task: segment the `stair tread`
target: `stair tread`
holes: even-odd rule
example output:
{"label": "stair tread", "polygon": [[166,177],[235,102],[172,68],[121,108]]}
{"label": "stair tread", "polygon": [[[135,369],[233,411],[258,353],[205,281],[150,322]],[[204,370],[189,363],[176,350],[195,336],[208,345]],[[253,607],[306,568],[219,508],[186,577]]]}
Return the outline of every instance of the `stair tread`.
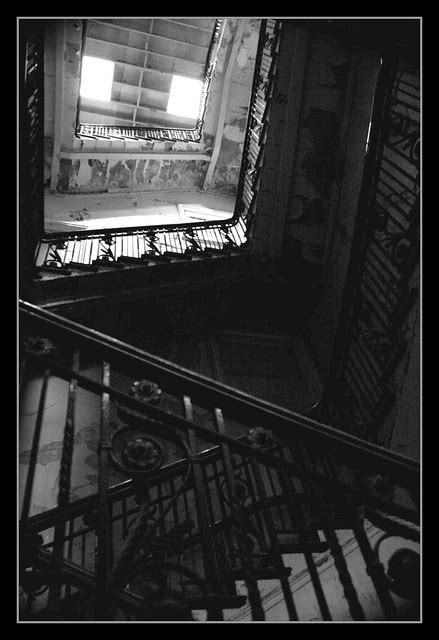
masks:
{"label": "stair tread", "polygon": [[75,269],[83,271],[96,272],[98,271],[98,267],[94,265],[86,264],[72,261],[66,264],[73,269]]}
{"label": "stair tread", "polygon": [[72,271],[64,267],[55,267],[48,265],[42,265],[38,267],[38,271],[46,271],[52,273],[56,273],[58,274],[68,276],[66,275],[71,275]]}
{"label": "stair tread", "polygon": [[138,257],[126,256],[122,255],[116,260],[120,263],[128,263],[137,264],[141,266],[148,266],[148,261],[142,257]]}
{"label": "stair tread", "polygon": [[100,266],[119,269],[125,268],[123,267],[126,266],[116,261],[107,260],[99,259],[95,259],[92,264]]}
{"label": "stair tread", "polygon": [[192,255],[183,253],[166,251],[163,255],[167,257],[170,257],[179,260],[184,260],[188,261],[192,260]]}
{"label": "stair tread", "polygon": [[146,253],[142,255],[142,259],[153,261],[169,263],[171,262],[171,258],[162,254],[158,255],[159,254],[150,254]]}

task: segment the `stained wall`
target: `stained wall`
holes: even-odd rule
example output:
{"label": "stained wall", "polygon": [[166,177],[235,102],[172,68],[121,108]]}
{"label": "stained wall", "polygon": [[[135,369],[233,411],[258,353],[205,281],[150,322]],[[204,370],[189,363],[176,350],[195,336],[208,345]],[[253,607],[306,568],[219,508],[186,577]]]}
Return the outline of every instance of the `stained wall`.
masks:
{"label": "stained wall", "polygon": [[[217,135],[221,147],[215,167],[214,178],[209,185],[209,190],[228,195],[236,194],[240,163],[257,41],[259,20],[232,18],[227,20],[207,103],[202,137],[199,143],[150,141],[134,142],[79,140],[74,135],[76,121],[80,66],[80,52],[82,32],[81,20],[48,20],[46,29],[45,128],[45,186],[59,192],[105,192],[191,189],[202,190]],[[245,26],[239,45],[231,79],[231,89],[224,118],[224,129],[216,131],[224,80],[223,73],[229,58],[238,24],[244,20]]]}

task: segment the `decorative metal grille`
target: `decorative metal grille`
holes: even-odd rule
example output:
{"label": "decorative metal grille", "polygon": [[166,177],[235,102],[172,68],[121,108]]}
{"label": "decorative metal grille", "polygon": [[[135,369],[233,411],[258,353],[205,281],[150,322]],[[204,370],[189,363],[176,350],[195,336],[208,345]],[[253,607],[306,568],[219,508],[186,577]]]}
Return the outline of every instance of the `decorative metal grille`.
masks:
{"label": "decorative metal grille", "polygon": [[[44,620],[191,620],[195,611],[203,610],[209,620],[229,619],[230,611],[248,607],[249,619],[265,620],[264,581],[277,580],[287,620],[309,620],[309,611],[292,588],[295,561],[304,562],[312,587],[310,594],[318,620],[338,619],[337,603],[314,554],[325,554],[333,560],[334,580],[339,581],[352,620],[364,620],[372,613],[364,604],[363,588],[377,604],[371,615],[396,620],[405,614],[405,606],[391,594],[404,594],[416,603],[419,555],[411,544],[419,540],[418,520],[419,464],[319,423],[264,402],[149,355],[137,349],[25,303],[20,303],[21,332],[21,397],[39,387],[38,408],[26,434],[30,448],[21,502],[20,584],[23,590],[23,619]],[[58,433],[62,441],[56,506],[35,515],[35,486],[41,481],[38,457],[53,392],[54,384],[57,401],[66,407],[66,418]],[[87,446],[97,460],[98,477],[90,482],[88,498],[71,499],[72,484],[78,479],[78,461],[74,480],[71,468],[80,445],[75,434],[84,419],[83,402],[100,405],[98,430]],[[372,522],[381,535],[407,538],[412,543],[398,543],[388,563],[381,561],[382,536],[375,545],[367,535]],[[362,559],[360,584],[339,536],[349,530]],[[245,583],[245,594],[237,591],[237,580]],[[86,465],[79,473],[87,479]]]}
{"label": "decorative metal grille", "polygon": [[375,105],[371,126],[368,155],[347,283],[332,376],[336,383],[330,384],[327,393],[327,400],[335,403],[339,410],[338,416],[347,428],[367,438],[375,439],[377,429],[395,400],[392,378],[407,349],[409,314],[419,299],[419,284],[418,271],[420,252],[419,236],[420,220],[420,104],[419,71],[404,64],[384,61],[376,92]]}

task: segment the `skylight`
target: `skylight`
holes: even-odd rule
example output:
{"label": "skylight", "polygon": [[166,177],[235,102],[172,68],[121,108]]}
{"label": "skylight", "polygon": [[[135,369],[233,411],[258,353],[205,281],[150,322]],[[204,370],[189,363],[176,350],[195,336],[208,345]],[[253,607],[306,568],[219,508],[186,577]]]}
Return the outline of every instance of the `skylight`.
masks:
{"label": "skylight", "polygon": [[114,62],[99,58],[88,56],[83,56],[82,67],[80,93],[81,97],[89,98],[102,101],[109,101],[111,97],[114,69]]}
{"label": "skylight", "polygon": [[167,113],[174,115],[197,119],[199,114],[201,95],[203,84],[201,80],[179,76],[173,76],[167,107]]}

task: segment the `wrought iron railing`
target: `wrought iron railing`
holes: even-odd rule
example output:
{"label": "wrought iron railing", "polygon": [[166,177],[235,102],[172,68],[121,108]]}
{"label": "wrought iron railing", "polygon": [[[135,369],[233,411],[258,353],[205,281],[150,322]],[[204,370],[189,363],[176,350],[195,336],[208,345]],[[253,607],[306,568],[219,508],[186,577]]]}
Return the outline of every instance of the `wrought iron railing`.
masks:
{"label": "wrought iron railing", "polygon": [[259,174],[262,166],[264,142],[269,111],[269,105],[276,68],[276,54],[279,41],[280,20],[264,20],[261,25],[252,92],[250,102],[243,157],[234,213],[230,221],[177,224],[136,228],[132,227],[92,231],[88,230],[52,233],[42,238],[36,250],[35,265],[63,270],[68,262],[91,265],[94,260],[103,258],[108,261],[115,261],[121,256],[141,259],[143,254],[158,255],[168,252],[182,254],[194,252],[200,255],[204,252],[244,248],[250,237],[250,222],[254,214]]}
{"label": "wrought iron railing", "polygon": [[419,278],[415,274],[419,267],[420,249],[419,231],[420,227],[420,101],[419,70],[402,62],[384,58],[376,91],[363,183],[346,282],[342,310],[328,383],[321,406],[332,406],[336,411],[338,424],[352,432],[372,440],[376,439],[378,429],[395,400],[392,378],[408,347],[410,313],[419,301]]}
{"label": "wrought iron railing", "polygon": [[[191,620],[201,609],[209,620],[231,619],[230,609],[240,611],[248,600],[248,616],[254,620],[266,620],[264,597],[267,580],[277,580],[284,608],[283,620],[307,620],[311,614],[292,587],[295,563],[303,563],[312,588],[305,601],[314,603],[313,616],[326,621],[341,616],[333,591],[334,579],[347,600],[345,615],[355,620],[405,617],[407,602],[419,598],[417,588],[419,555],[405,543],[398,547],[385,568],[378,553],[383,537],[419,542],[419,464],[391,452],[208,379],[29,304],[20,301],[20,394],[24,406],[32,396],[34,422],[23,416],[22,435],[31,448],[23,454],[26,473],[21,492],[20,547],[20,583],[24,591],[23,619],[102,620]],[[57,497],[54,505],[46,491],[46,505],[38,514],[35,492],[45,471],[39,464],[39,453],[52,401],[65,409],[65,420],[57,432],[52,420],[52,439],[62,443],[58,465]],[[95,414],[99,431],[87,442],[87,451],[97,457],[98,478],[89,478],[88,497],[73,500],[75,485],[90,474],[86,459],[80,462],[77,421],[92,421]],[[341,537],[347,530],[357,546],[361,562],[355,564],[345,553]],[[332,562],[333,577],[328,581],[320,568],[325,559]],[[369,541],[370,522],[381,532],[378,542]],[[238,591],[239,580],[246,588]]]}
{"label": "wrought iron railing", "polygon": [[89,232],[79,237],[61,238],[41,241],[36,252],[35,263],[37,267],[43,266],[63,270],[73,262],[76,266],[98,264],[100,260],[105,263],[115,263],[121,258],[143,259],[174,255],[187,255],[200,256],[219,251],[225,253],[231,250],[237,250],[244,247],[247,241],[245,224],[240,218],[235,225],[203,223],[195,226],[177,225],[150,228],[146,230],[121,229],[120,231],[108,233],[104,231]]}
{"label": "wrought iron railing", "polygon": [[256,210],[256,202],[264,156],[264,150],[269,120],[269,114],[276,72],[282,22],[274,19],[268,19],[262,22],[258,50],[255,65],[252,92],[243,151],[243,156],[238,186],[235,212],[244,220],[250,233],[252,220]]}

